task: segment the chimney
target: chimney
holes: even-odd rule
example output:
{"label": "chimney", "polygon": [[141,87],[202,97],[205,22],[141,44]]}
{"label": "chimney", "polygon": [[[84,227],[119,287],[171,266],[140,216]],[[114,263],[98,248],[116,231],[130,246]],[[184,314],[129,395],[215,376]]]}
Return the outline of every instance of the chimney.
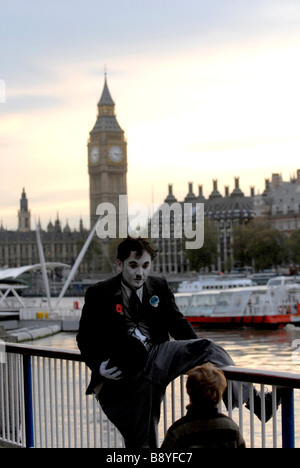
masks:
{"label": "chimney", "polygon": [[174,185],[170,184],[168,186],[168,195],[164,201],[167,203],[173,203],[177,201],[174,195],[173,194],[173,186]]}
{"label": "chimney", "polygon": [[184,200],[186,202],[196,201],[195,200],[196,198],[193,192],[193,183],[191,182],[188,183],[189,191]]}
{"label": "chimney", "polygon": [[298,169],[297,172],[297,185],[300,185],[300,169]]}
{"label": "chimney", "polygon": [[216,198],[222,198],[222,195],[219,193],[218,188],[218,183],[217,179],[213,179],[213,190],[209,197],[209,199]]}
{"label": "chimney", "polygon": [[255,188],[256,187],[252,186],[250,188],[250,196],[253,197],[255,196]]}
{"label": "chimney", "polygon": [[239,177],[235,177],[234,179],[235,187],[231,195],[231,197],[237,197],[244,196],[244,195],[239,186]]}
{"label": "chimney", "polygon": [[225,197],[229,197],[229,186],[225,186]]}
{"label": "chimney", "polygon": [[203,194],[203,187],[202,185],[198,185],[198,195],[197,200],[199,203],[203,203],[205,202],[205,198]]}
{"label": "chimney", "polygon": [[263,193],[262,192],[262,196],[266,197],[267,196],[269,195],[271,187],[270,189],[270,180],[265,178],[265,189]]}
{"label": "chimney", "polygon": [[276,188],[280,186],[280,175],[278,173],[274,173],[273,175],[272,173],[272,188],[276,189]]}

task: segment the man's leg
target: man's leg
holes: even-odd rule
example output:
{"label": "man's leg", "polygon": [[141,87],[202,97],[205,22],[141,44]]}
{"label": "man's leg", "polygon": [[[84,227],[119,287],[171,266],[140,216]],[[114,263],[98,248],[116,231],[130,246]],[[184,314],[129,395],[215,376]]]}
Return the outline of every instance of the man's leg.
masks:
{"label": "man's leg", "polygon": [[[166,388],[168,384],[180,375],[187,373],[192,368],[206,362],[210,362],[218,367],[233,366],[235,365],[228,353],[220,346],[211,340],[203,339],[197,339],[193,340],[169,341],[157,346],[153,348],[149,367],[147,372],[149,377],[152,382]],[[232,388],[233,408],[238,406],[238,385],[233,383]],[[249,399],[249,393],[248,384],[243,385],[243,402],[246,403]],[[227,406],[226,392],[224,397],[224,401]]]}
{"label": "man's leg", "polygon": [[[156,419],[157,410],[160,406],[160,394],[153,389],[153,385],[146,377],[143,372],[134,378],[130,379],[125,379],[115,382],[105,382],[99,394],[99,402],[104,412],[109,419],[118,429],[124,438],[126,448],[157,448],[157,437],[156,433],[158,421]],[[154,417],[152,417],[153,407],[157,407],[154,411]]]}
{"label": "man's leg", "polygon": [[134,378],[121,380],[116,382],[105,382],[99,394],[99,400],[103,410],[112,423],[118,428],[125,440],[126,447],[143,447],[156,448],[157,428],[160,417],[160,408],[167,385],[178,376],[185,373],[193,367],[202,363],[210,361],[220,366],[235,364],[224,349],[208,340],[189,340],[187,341],[171,341],[153,347],[149,353],[149,358],[145,371]]}
{"label": "man's leg", "polygon": [[[166,342],[158,346],[153,349],[152,364],[150,369],[148,370],[150,379],[155,382],[166,387],[169,383],[180,375],[184,374],[194,367],[209,361],[218,367],[233,366],[235,365],[228,353],[221,347],[212,341],[204,339],[197,339],[195,340]],[[272,391],[262,395],[254,388],[254,412],[260,420],[261,418],[262,397],[265,401],[265,420],[268,421],[272,416],[273,411],[272,404]],[[236,408],[239,404],[238,389],[238,384],[232,381],[232,408]],[[242,402],[246,404],[246,408],[250,409],[249,398],[249,385],[243,382],[242,387]],[[228,401],[227,390],[222,397],[227,408],[228,408]],[[277,409],[281,401],[281,396],[279,390],[276,403]]]}
{"label": "man's leg", "polygon": [[[111,383],[107,382],[103,385],[99,395],[100,403],[107,416],[119,430],[125,439],[126,447],[147,448],[156,448],[156,433],[160,415],[160,407],[167,385],[179,376],[186,373],[192,368],[209,361],[219,367],[231,366],[235,363],[224,349],[212,341],[197,339],[195,340],[171,341],[155,346],[150,351],[147,365],[144,372],[140,374],[135,378],[130,380],[125,379],[120,381]],[[232,387],[233,403],[233,408],[238,406],[238,391],[237,384],[233,383]],[[249,399],[249,392],[248,385],[243,384],[243,402],[246,403]],[[226,394],[224,400],[227,405]]]}

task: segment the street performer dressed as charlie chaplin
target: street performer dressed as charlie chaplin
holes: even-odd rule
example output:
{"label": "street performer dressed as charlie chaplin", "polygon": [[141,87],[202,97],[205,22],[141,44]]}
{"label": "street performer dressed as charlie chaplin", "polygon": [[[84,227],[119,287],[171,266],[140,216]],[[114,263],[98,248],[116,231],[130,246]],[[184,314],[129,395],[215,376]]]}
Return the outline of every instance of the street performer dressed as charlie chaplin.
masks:
{"label": "street performer dressed as charlie chaplin", "polygon": [[[234,365],[233,361],[224,349],[209,339],[199,339],[190,324],[181,313],[176,305],[174,296],[165,279],[156,277],[150,275],[151,264],[157,252],[148,241],[142,238],[134,239],[129,237],[118,245],[117,262],[121,270],[120,274],[112,278],[96,284],[87,290],[77,340],[83,359],[92,372],[91,380],[86,392],[88,394],[95,393],[105,414],[119,430],[125,439],[126,448],[148,448],[155,449],[157,445],[157,427],[160,416],[160,408],[167,385],[181,374],[185,374],[192,368],[209,361],[219,367]],[[266,394],[266,420],[272,416],[271,393]],[[260,416],[260,396],[255,390],[254,397],[254,412]],[[233,384],[233,407],[238,405],[237,390]],[[248,386],[244,386],[244,403],[248,403]]]}

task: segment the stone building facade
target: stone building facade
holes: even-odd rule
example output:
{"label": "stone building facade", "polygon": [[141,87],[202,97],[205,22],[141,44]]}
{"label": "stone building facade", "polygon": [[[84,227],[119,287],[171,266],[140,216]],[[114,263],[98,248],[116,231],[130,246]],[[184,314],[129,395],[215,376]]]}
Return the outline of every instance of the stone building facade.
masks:
{"label": "stone building facade", "polygon": [[[19,228],[15,231],[4,229],[2,223],[0,227],[0,268],[7,267],[13,268],[25,265],[32,265],[40,262],[37,245],[36,231],[31,229],[31,214],[28,208],[29,204],[26,195],[25,189],[23,189],[18,213],[19,219]],[[83,245],[89,234],[89,230],[84,228],[82,220],[79,221],[78,230],[71,230],[68,223],[63,227],[57,214],[57,218],[53,224],[50,220],[45,230],[40,225],[40,233],[46,262],[59,262],[72,265],[77,257]],[[87,272],[95,270],[94,260],[88,254],[81,266],[81,272]]]}
{"label": "stone building facade", "polygon": [[[218,180],[212,180],[212,191],[206,199],[203,194],[203,185],[198,185],[198,194],[194,194],[192,182],[188,182],[188,192],[183,201],[178,201],[173,192],[173,187],[170,183],[168,189],[168,194],[164,202],[171,206],[175,203],[191,203],[194,207],[198,203],[204,203],[204,218],[212,222],[218,233],[218,246],[217,263],[211,267],[219,271],[229,271],[234,268],[235,262],[233,252],[233,231],[235,226],[248,223],[250,221],[266,220],[270,221],[274,228],[283,232],[288,236],[295,230],[300,228],[300,170],[297,170],[297,175],[290,178],[290,181],[284,181],[280,175],[274,173],[270,179],[265,179],[265,191],[261,194],[255,194],[254,187],[250,187],[250,192],[247,197],[240,187],[239,177],[234,177],[234,188],[231,193],[226,185],[222,195],[218,188]],[[175,239],[172,227],[170,238],[165,238],[161,235],[163,227],[163,218],[160,218],[159,228],[160,232],[159,239],[153,239],[159,250],[158,258],[154,267],[156,272],[166,274],[189,272],[189,265],[183,247],[182,239]]]}
{"label": "stone building facade", "polygon": [[[169,194],[163,202],[171,206],[175,203],[180,203],[180,205],[191,204],[193,210],[197,210],[197,204],[204,204],[204,220],[210,220],[218,232],[218,249],[217,264],[213,267],[219,271],[224,271],[228,269],[228,265],[233,265],[232,240],[233,229],[237,224],[246,223],[253,219],[253,197],[246,197],[239,187],[239,179],[235,177],[235,187],[231,194],[227,186],[223,197],[218,189],[218,181],[213,179],[213,189],[207,200],[203,195],[203,186],[198,186],[198,195],[193,192],[193,185],[190,181],[188,185],[188,192],[183,201],[178,202],[173,193],[173,187],[169,184]],[[189,271],[189,264],[185,254],[183,238],[174,238],[174,225],[171,229],[170,238],[164,238],[161,234],[158,240],[154,239],[158,248],[159,252],[154,268],[156,272],[165,274],[176,273],[184,273]],[[163,218],[160,218],[160,235],[163,228]]]}
{"label": "stone building facade", "polygon": [[270,220],[274,228],[284,233],[288,236],[294,231],[300,228],[300,169],[298,169],[295,175],[291,176],[289,181],[284,181],[282,177],[279,173],[273,173],[271,179],[265,179],[265,189],[262,195],[257,195],[254,200],[254,213],[255,219],[266,219]]}

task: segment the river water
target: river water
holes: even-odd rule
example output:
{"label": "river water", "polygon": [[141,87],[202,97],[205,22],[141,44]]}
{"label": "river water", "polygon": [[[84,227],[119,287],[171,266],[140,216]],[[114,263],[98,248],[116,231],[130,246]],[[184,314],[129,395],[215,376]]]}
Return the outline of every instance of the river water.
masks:
{"label": "river water", "polygon": [[[300,328],[292,325],[288,325],[282,329],[276,330],[258,330],[251,328],[215,329],[208,329],[196,330],[197,334],[200,338],[207,338],[212,340],[224,347],[234,360],[237,366],[242,367],[258,369],[264,369],[300,373],[300,350],[298,354],[297,346],[300,346]],[[42,339],[36,340],[32,343],[41,346],[68,349],[77,349],[76,340],[76,333],[61,333]],[[67,308],[72,308],[74,301],[78,302],[79,310],[83,308],[84,298],[72,298],[66,297],[62,299],[61,306]]]}
{"label": "river water", "polygon": [[[300,352],[297,351],[300,344],[300,327],[295,327],[292,325],[288,325],[284,328],[279,330],[266,330],[244,329],[202,330],[197,330],[197,335],[201,338],[207,338],[214,341],[226,349],[233,359],[237,366],[255,369],[273,370],[287,372],[300,373]],[[76,333],[63,332],[56,335],[33,341],[31,344],[48,347],[67,349],[77,349],[76,340]]]}

